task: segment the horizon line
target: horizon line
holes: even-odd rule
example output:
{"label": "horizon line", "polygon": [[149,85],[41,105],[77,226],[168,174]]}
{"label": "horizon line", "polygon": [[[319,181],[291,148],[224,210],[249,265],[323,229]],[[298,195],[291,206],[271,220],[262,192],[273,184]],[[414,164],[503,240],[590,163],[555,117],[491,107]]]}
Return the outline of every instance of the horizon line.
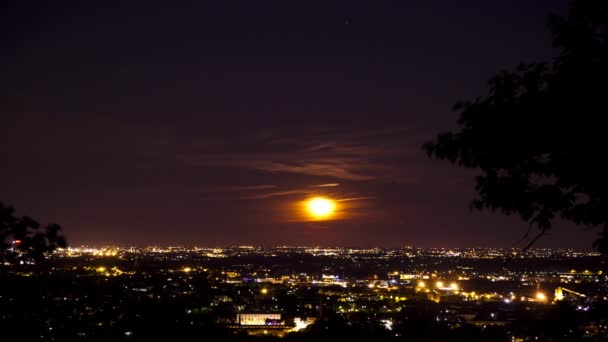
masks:
{"label": "horizon line", "polygon": [[[107,248],[118,248],[122,249],[137,248],[174,248],[197,249],[219,249],[242,248],[290,248],[323,249],[382,249],[386,250],[409,249],[444,249],[448,250],[452,249],[456,250],[477,249],[515,250],[521,251],[522,247],[503,247],[481,246],[456,247],[451,246],[418,247],[413,245],[395,246],[390,247],[384,246],[367,246],[329,245],[289,245],[285,244],[281,245],[258,245],[250,244],[228,245],[221,245],[199,246],[194,245],[166,244],[127,245],[99,244],[80,244],[76,246],[69,246],[63,249],[88,248],[98,249]],[[590,248],[587,249],[575,247],[532,247],[526,251],[539,250],[566,250],[592,252],[598,252],[594,249]]]}

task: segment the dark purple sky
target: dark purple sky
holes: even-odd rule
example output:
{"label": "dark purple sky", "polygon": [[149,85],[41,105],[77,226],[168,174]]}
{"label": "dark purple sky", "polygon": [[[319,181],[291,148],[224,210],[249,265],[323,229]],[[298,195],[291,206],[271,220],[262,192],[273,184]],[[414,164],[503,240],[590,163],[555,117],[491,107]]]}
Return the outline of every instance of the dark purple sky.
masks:
{"label": "dark purple sky", "polygon": [[[512,67],[520,61],[544,60],[553,56],[545,17],[550,13],[565,13],[566,0],[428,1],[196,1],[179,7],[173,2],[122,2],[116,7],[105,1],[73,7],[0,8],[2,47],[0,54],[0,144],[3,160],[0,170],[0,199],[17,207],[19,213],[62,224],[71,244],[181,244],[205,246],[233,244],[282,244],[384,246],[512,246],[527,228],[515,217],[469,212],[468,201],[473,195],[472,172],[454,168],[445,162],[428,161],[419,146],[438,132],[455,127],[456,115],[450,110],[453,102],[486,94],[486,80],[501,69]],[[346,219],[321,223],[299,222],[292,205],[315,193],[342,199]],[[596,233],[561,224],[539,245],[589,248]],[[328,187],[314,186],[329,183],[340,185]]]}

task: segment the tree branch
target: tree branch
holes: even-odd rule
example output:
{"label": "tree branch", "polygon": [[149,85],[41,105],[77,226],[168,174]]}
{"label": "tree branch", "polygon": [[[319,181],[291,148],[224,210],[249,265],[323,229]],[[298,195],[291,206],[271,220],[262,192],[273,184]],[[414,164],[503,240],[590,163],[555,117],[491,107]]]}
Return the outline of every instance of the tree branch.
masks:
{"label": "tree branch", "polygon": [[544,227],[540,230],[542,231],[534,237],[524,248],[522,248],[521,252],[525,252],[526,251],[531,247],[546,233],[547,229],[548,228]]}
{"label": "tree branch", "polygon": [[529,236],[532,230],[533,226],[532,224],[529,224],[528,228],[526,232],[520,239],[516,241],[513,245],[517,245],[526,240]]}
{"label": "tree branch", "polygon": [[[546,233],[547,229],[546,227],[545,227],[541,229],[540,233],[535,236],[526,246],[522,248],[522,249],[519,253],[515,254],[518,255],[528,250]],[[507,266],[514,257],[514,255],[508,255],[510,256],[506,257],[503,263],[503,269],[506,269]],[[521,242],[527,238],[531,232],[532,226],[532,224],[531,224],[523,238],[519,240],[516,244]]]}

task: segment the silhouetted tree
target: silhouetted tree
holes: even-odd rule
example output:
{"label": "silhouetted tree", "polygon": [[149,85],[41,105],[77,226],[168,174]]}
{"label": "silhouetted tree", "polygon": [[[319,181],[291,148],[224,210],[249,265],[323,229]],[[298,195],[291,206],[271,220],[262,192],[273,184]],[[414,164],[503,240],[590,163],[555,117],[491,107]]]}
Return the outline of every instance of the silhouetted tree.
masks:
{"label": "silhouetted tree", "polygon": [[608,159],[605,121],[608,113],[608,0],[573,0],[566,17],[549,17],[549,24],[553,37],[553,46],[561,52],[550,62],[521,63],[515,71],[503,71],[489,81],[489,92],[487,96],[456,104],[453,110],[460,113],[459,130],[440,134],[434,141],[426,143],[423,147],[430,157],[447,160],[462,167],[480,169],[481,173],[476,179],[477,197],[471,201],[471,207],[478,210],[487,209],[518,215],[533,227],[537,227],[539,232],[524,249],[528,248],[550,228],[555,218],[560,217],[579,225],[604,228],[603,235],[594,245],[604,254],[608,254]]}
{"label": "silhouetted tree", "polygon": [[13,259],[22,256],[32,258],[36,260],[41,260],[46,252],[51,252],[59,247],[67,247],[66,239],[60,234],[61,227],[56,224],[51,224],[42,229],[39,223],[31,218],[26,216],[21,217],[15,216],[15,209],[0,202],[0,260]]}

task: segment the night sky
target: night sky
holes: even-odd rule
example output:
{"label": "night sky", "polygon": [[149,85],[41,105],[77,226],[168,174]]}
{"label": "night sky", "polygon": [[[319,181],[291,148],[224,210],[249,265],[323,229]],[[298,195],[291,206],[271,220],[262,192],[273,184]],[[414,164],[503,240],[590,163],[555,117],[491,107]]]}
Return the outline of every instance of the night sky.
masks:
{"label": "night sky", "polygon": [[[468,202],[473,196],[473,172],[456,168],[443,161],[428,160],[419,146],[441,131],[455,128],[457,116],[450,108],[458,99],[470,99],[487,94],[486,80],[501,69],[514,67],[518,62],[550,59],[553,54],[545,16],[566,13],[566,0],[428,1],[242,1],[146,2],[81,1],[77,7],[9,7],[26,4],[20,1],[0,8],[0,100],[0,145],[3,154],[0,169],[0,199],[42,222],[59,222],[72,245],[167,245],[178,244],[208,246],[243,244],[255,245],[388,246],[513,246],[528,227],[516,217],[468,211]],[[315,194],[340,200],[342,216],[335,220],[312,222],[298,214],[295,204]],[[538,246],[590,248],[596,233],[561,223]]]}

